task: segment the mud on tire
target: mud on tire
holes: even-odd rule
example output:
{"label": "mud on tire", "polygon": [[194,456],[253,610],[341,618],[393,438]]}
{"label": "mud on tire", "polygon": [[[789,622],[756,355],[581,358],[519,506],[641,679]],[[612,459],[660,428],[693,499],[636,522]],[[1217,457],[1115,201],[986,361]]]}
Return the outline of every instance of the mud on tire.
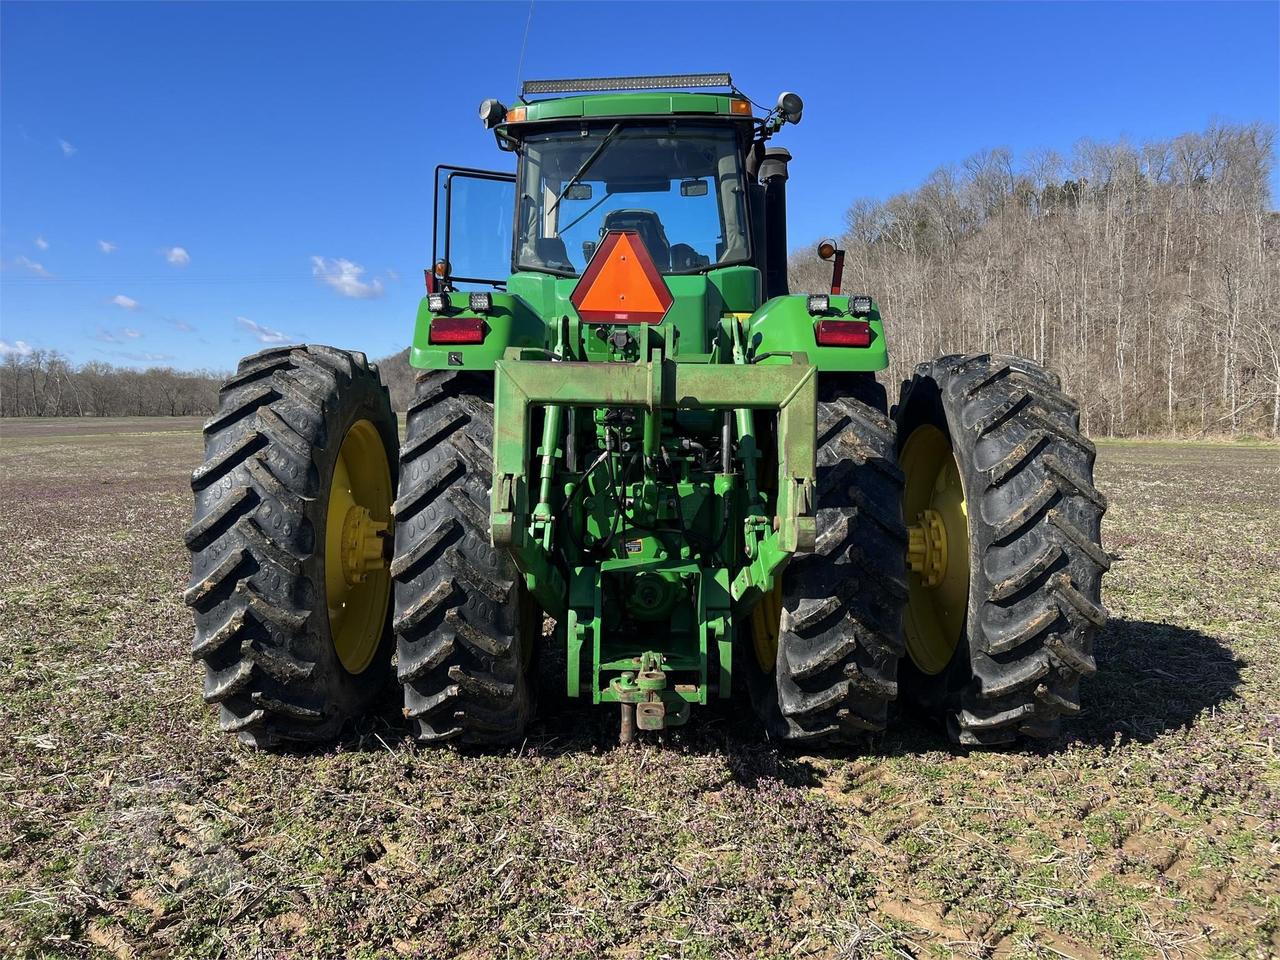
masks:
{"label": "mud on tire", "polygon": [[915,427],[931,422],[949,436],[965,492],[970,540],[970,584],[964,633],[949,664],[939,675],[925,676],[904,658],[902,681],[904,699],[944,717],[953,740],[970,746],[1009,743],[1018,737],[1053,738],[1059,731],[1060,718],[1079,712],[1078,681],[1094,673],[1093,638],[1108,616],[1100,598],[1100,581],[1111,562],[1100,541],[1100,524],[1107,502],[1093,485],[1094,445],[1080,433],[1078,407],[1061,389],[1060,378],[1030,361],[998,355],[948,356],[920,366],[904,385],[895,413],[900,451]]}
{"label": "mud on tire", "polygon": [[434,371],[419,375],[401,455],[401,482],[396,504],[395,552],[393,566],[399,678],[404,688],[405,716],[413,721],[417,737],[424,742],[478,746],[508,743],[522,736],[533,708],[529,675],[530,645],[541,624],[541,616],[523,587],[510,556],[490,544],[489,519],[493,432],[493,375],[458,371]]}
{"label": "mud on tire", "polygon": [[323,346],[280,347],[245,358],[221,389],[218,413],[205,425],[205,460],[191,478],[195,498],[194,521],[184,537],[192,556],[192,577],[184,598],[195,614],[193,657],[205,665],[204,700],[217,706],[221,727],[249,744],[262,747],[330,739],[386,689],[392,645],[389,616],[385,618],[381,642],[369,666],[357,676],[343,668],[333,645],[325,599],[325,537],[329,489],[340,444],[353,423],[366,419],[373,424],[387,454],[392,491],[395,483],[396,420],[375,366],[362,355]]}
{"label": "mud on tire", "polygon": [[888,704],[896,697],[898,661],[903,652],[902,615],[907,595],[905,572],[906,531],[901,516],[902,476],[895,463],[893,424],[885,414],[855,397],[864,395],[863,384],[830,375],[820,380],[817,433],[817,533],[815,553],[794,558],[784,572],[777,659],[772,673],[762,675],[751,653],[752,690],[757,712],[773,739],[819,743],[847,742],[886,727]]}

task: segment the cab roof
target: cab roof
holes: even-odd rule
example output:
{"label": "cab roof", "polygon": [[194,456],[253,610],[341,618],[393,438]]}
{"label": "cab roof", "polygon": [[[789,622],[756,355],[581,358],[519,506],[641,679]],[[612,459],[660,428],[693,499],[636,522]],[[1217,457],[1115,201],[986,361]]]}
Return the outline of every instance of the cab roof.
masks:
{"label": "cab roof", "polygon": [[[751,104],[735,87],[728,72],[694,74],[633,76],[527,81],[523,84],[519,103],[508,112],[507,123],[588,118],[675,116],[720,116],[748,121],[752,121]],[[547,99],[531,100],[529,95],[570,94]],[[722,92],[694,92],[694,88],[728,88]]]}
{"label": "cab roof", "polygon": [[[508,123],[597,117],[602,118],[636,116],[715,116],[748,121],[753,119],[749,101],[738,95],[694,92],[654,92],[593,94],[535,101],[516,105],[508,111]],[[523,118],[512,117],[511,113],[518,111],[522,106],[525,111]]]}

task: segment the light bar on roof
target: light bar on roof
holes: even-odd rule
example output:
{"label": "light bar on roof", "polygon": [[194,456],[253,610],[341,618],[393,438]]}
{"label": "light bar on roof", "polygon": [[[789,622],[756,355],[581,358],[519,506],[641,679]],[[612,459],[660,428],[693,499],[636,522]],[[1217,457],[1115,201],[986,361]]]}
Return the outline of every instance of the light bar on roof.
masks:
{"label": "light bar on roof", "polygon": [[626,91],[656,89],[677,89],[691,87],[732,87],[732,81],[729,73],[703,73],[697,74],[609,77],[524,81],[521,95],[579,92]]}

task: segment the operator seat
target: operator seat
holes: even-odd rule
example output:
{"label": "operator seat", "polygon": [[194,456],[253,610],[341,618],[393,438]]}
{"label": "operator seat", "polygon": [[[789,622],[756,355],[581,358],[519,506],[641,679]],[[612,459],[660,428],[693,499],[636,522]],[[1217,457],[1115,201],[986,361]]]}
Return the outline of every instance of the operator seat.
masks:
{"label": "operator seat", "polygon": [[612,211],[605,216],[601,229],[601,238],[610,230],[632,230],[638,233],[660,272],[668,272],[671,268],[671,248],[666,236],[664,227],[655,211],[644,209],[621,209]]}

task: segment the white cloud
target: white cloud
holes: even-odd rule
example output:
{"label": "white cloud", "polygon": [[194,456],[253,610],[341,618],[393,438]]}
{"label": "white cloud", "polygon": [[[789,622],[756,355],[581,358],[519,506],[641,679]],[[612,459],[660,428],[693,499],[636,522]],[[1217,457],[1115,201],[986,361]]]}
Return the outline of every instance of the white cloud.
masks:
{"label": "white cloud", "polygon": [[32,260],[24,255],[20,255],[13,260],[14,265],[23,268],[35,276],[47,279],[52,278],[53,275],[40,263]]}
{"label": "white cloud", "polygon": [[166,321],[180,332],[194,332],[196,328],[191,324],[183,320],[170,318]]}
{"label": "white cloud", "polygon": [[376,278],[368,282],[359,279],[365,272],[363,267],[343,258],[327,258],[313,255],[312,260],[314,276],[347,297],[367,299],[381,297],[384,291],[382,281]]}
{"label": "white cloud", "polygon": [[33,351],[32,347],[24,341],[18,340],[13,343],[0,339],[0,356],[11,356],[22,357],[29,356]]}
{"label": "white cloud", "polygon": [[180,246],[175,246],[165,251],[164,256],[168,263],[178,266],[184,266],[190,263],[190,257],[186,249]]}
{"label": "white cloud", "polygon": [[236,316],[236,323],[244,329],[248,331],[260,342],[264,344],[272,344],[290,342],[293,338],[287,334],[261,325],[243,316]]}
{"label": "white cloud", "polygon": [[61,150],[65,157],[70,157],[77,152],[77,148],[65,139],[59,139],[58,142]]}
{"label": "white cloud", "polygon": [[125,295],[118,295],[111,298],[110,302],[115,305],[128,310],[135,310],[139,309],[139,303],[134,299]]}
{"label": "white cloud", "polygon": [[136,340],[143,336],[139,330],[127,327],[121,328],[116,332],[100,326],[94,339],[104,342],[121,344],[131,340]]}
{"label": "white cloud", "polygon": [[385,272],[388,280],[395,281],[399,281],[400,277],[399,272],[393,269],[389,268]]}
{"label": "white cloud", "polygon": [[117,244],[104,240],[100,240],[97,242],[100,250],[103,254],[110,254],[119,249]]}
{"label": "white cloud", "polygon": [[107,351],[109,355],[136,362],[155,362],[170,361],[174,359],[173,355],[157,353],[143,352],[115,351]]}
{"label": "white cloud", "polygon": [[37,248],[43,251],[49,249],[49,243],[42,235],[36,237],[34,243]]}

